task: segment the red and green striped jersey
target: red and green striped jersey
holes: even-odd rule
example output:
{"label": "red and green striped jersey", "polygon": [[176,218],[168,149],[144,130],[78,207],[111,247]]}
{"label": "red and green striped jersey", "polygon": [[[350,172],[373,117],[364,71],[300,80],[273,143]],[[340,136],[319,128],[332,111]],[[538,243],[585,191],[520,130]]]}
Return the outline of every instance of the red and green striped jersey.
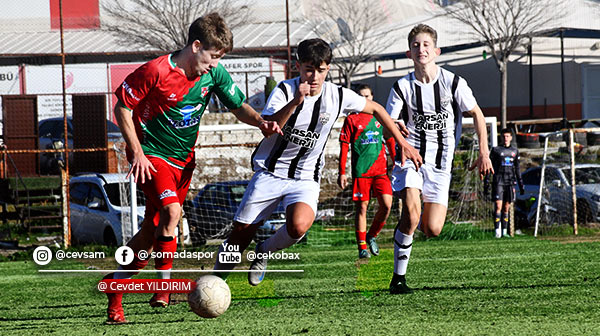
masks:
{"label": "red and green striped jersey", "polygon": [[201,118],[209,102],[212,92],[216,93],[219,99],[230,109],[240,108],[244,102],[245,96],[235,84],[229,74],[221,64],[207,73],[194,80],[190,81],[172,60],[173,54],[168,54],[157,58],[144,64],[128,76],[115,92],[119,100],[128,108],[133,111],[133,120],[137,134],[145,155],[158,157],[165,160],[170,164],[181,169],[195,165],[194,150]]}
{"label": "red and green striped jersey", "polygon": [[372,115],[364,113],[355,113],[350,115],[346,118],[340,134],[340,141],[348,143],[351,145],[352,154],[351,158],[352,166],[352,175],[354,178],[365,177],[370,177],[387,174],[387,162],[383,138],[383,127]]}

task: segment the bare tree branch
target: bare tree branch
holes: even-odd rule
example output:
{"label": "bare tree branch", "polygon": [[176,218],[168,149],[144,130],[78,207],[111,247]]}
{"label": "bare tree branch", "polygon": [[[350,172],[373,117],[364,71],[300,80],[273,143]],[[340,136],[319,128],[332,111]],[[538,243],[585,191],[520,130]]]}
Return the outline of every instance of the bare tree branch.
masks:
{"label": "bare tree branch", "polygon": [[242,24],[249,19],[250,13],[248,5],[235,0],[214,0],[208,1],[186,0],[116,0],[102,2],[102,8],[110,18],[102,21],[103,29],[110,31],[122,42],[164,51],[170,51],[179,49],[186,45],[189,25],[197,18],[205,14],[216,11],[224,17],[231,29]]}
{"label": "bare tree branch", "polygon": [[349,1],[342,0],[321,1],[314,12],[321,13],[320,17],[313,18],[310,23],[315,33],[331,44],[334,54],[334,64],[344,76],[347,88],[351,86],[351,78],[353,74],[360,70],[364,63],[369,61],[376,55],[384,51],[391,45],[397,41],[397,37],[391,36],[380,30],[387,15],[378,0]]}
{"label": "bare tree branch", "polygon": [[506,127],[507,83],[508,61],[513,52],[529,38],[531,34],[557,19],[565,5],[565,1],[555,0],[457,0],[458,6],[446,7],[447,15],[469,26],[478,40],[482,40],[490,50],[500,73],[502,81],[501,90],[501,107],[502,127]]}

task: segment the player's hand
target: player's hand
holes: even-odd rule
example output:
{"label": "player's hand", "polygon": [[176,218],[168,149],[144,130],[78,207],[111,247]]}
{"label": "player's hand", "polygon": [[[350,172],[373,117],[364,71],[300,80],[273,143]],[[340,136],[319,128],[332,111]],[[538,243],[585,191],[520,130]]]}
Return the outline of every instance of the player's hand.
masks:
{"label": "player's hand", "polygon": [[337,184],[341,187],[339,188],[344,189],[346,188],[348,184],[346,175],[345,174],[342,174],[338,175]]}
{"label": "player's hand", "polygon": [[282,135],[283,135],[283,133],[279,125],[276,121],[266,121],[266,120],[261,122],[258,126],[264,136],[267,137],[271,136],[271,135],[276,133]]}
{"label": "player's hand", "polygon": [[134,182],[138,183],[138,179],[142,185],[147,180],[152,180],[152,173],[157,171],[153,165],[143,153],[139,154],[135,154],[132,160],[130,169],[126,177],[129,178],[132,174],[134,178]]}
{"label": "player's hand", "polygon": [[413,163],[417,172],[423,164],[423,160],[418,151],[412,146],[408,144],[406,146],[402,146],[400,147],[401,153],[401,166],[404,166],[406,160],[411,160]]}
{"label": "player's hand", "polygon": [[410,135],[410,133],[408,129],[402,120],[395,120],[395,123],[403,137],[406,138]]}
{"label": "player's hand", "polygon": [[480,175],[480,179],[483,180],[486,175],[490,174],[494,174],[494,172],[491,161],[488,156],[483,156],[479,155],[477,159],[469,168],[470,171],[477,167]]}
{"label": "player's hand", "polygon": [[305,82],[301,83],[300,83],[294,96],[294,101],[295,105],[300,105],[303,101],[305,96],[309,95],[310,91],[310,86],[306,80]]}

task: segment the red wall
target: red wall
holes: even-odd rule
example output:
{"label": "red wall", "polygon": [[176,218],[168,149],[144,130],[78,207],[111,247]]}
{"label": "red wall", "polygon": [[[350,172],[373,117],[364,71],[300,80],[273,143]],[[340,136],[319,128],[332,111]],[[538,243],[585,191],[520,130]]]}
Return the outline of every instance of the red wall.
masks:
{"label": "red wall", "polygon": [[[62,0],[63,22],[63,29],[95,29],[100,28],[99,9],[99,0]],[[51,25],[51,29],[56,30],[60,30],[60,21],[59,0],[50,0]]]}

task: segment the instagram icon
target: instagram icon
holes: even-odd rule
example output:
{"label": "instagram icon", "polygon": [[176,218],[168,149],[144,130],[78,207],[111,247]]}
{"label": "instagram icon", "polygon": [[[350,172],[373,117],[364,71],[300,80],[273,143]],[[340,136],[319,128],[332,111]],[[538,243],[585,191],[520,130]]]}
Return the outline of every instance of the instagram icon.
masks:
{"label": "instagram icon", "polygon": [[43,266],[43,265],[47,265],[52,259],[52,253],[50,249],[48,247],[44,246],[39,246],[34,250],[33,255],[33,259],[36,264]]}

